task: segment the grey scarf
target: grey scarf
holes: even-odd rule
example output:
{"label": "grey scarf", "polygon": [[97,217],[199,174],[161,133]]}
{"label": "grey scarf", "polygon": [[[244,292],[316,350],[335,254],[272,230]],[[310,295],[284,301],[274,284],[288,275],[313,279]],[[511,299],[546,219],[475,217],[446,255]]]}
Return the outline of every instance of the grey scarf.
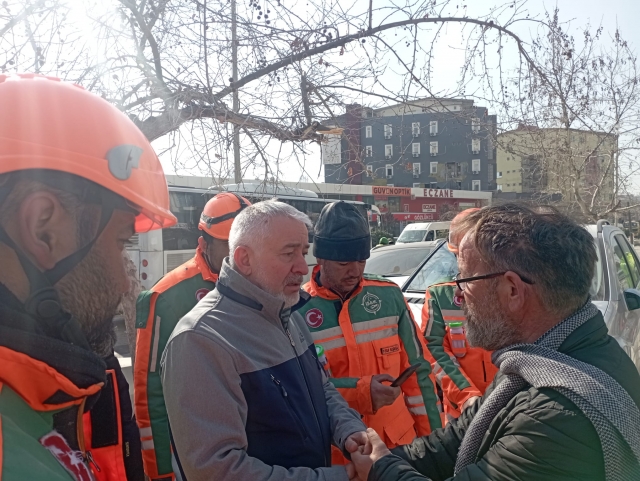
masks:
{"label": "grey scarf", "polygon": [[623,481],[640,480],[640,411],[626,391],[609,375],[595,367],[572,358],[557,351],[564,340],[578,327],[597,314],[598,308],[588,301],[580,310],[547,332],[533,344],[522,344],[510,346],[494,353],[493,361],[505,376],[496,388],[484,401],[464,436],[456,462],[455,473],[476,462],[481,443],[493,420],[515,395],[529,385],[538,388],[552,388],[574,403],[591,422],[598,433],[603,451],[606,477],[606,481]]}

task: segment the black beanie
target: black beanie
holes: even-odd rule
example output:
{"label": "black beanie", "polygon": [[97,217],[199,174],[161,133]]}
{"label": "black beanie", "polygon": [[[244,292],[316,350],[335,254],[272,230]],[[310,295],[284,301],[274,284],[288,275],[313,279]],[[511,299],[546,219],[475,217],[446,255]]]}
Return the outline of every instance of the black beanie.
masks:
{"label": "black beanie", "polygon": [[315,226],[313,252],[314,256],[321,259],[343,262],[366,260],[370,257],[371,242],[368,222],[358,211],[354,205],[340,201],[327,204],[322,210]]}

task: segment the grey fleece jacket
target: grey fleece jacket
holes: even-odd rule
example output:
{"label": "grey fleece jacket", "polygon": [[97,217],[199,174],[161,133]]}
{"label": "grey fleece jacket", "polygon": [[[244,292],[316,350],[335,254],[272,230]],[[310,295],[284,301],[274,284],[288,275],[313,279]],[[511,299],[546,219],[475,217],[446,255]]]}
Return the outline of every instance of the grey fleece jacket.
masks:
{"label": "grey fleece jacket", "polygon": [[162,378],[165,401],[177,457],[187,481],[262,481],[289,480],[293,481],[348,480],[343,466],[330,467],[330,443],[344,450],[344,442],[352,434],[366,429],[358,413],[351,408],[328,380],[318,361],[310,333],[300,314],[284,307],[283,302],[257,287],[231,268],[226,259],[223,264],[217,287],[178,323],[168,342],[162,357]]}

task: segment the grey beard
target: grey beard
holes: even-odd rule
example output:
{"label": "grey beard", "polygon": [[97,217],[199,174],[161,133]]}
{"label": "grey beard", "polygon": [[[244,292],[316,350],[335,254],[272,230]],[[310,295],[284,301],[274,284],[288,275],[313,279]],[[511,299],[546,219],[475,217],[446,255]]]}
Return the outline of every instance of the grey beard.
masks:
{"label": "grey beard", "polygon": [[481,348],[486,350],[493,351],[509,346],[518,342],[518,334],[514,327],[507,321],[503,318],[497,317],[489,321],[485,319],[482,323],[478,323],[473,319],[473,315],[467,312],[466,336],[470,346]]}

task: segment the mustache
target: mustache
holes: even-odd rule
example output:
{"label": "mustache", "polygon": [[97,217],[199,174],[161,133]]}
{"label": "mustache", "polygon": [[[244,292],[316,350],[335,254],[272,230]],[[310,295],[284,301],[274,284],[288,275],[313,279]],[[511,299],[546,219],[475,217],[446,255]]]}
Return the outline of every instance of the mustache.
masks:
{"label": "mustache", "polygon": [[302,284],[303,282],[303,276],[301,275],[290,275],[288,276],[287,276],[284,282],[284,285],[295,284]]}

